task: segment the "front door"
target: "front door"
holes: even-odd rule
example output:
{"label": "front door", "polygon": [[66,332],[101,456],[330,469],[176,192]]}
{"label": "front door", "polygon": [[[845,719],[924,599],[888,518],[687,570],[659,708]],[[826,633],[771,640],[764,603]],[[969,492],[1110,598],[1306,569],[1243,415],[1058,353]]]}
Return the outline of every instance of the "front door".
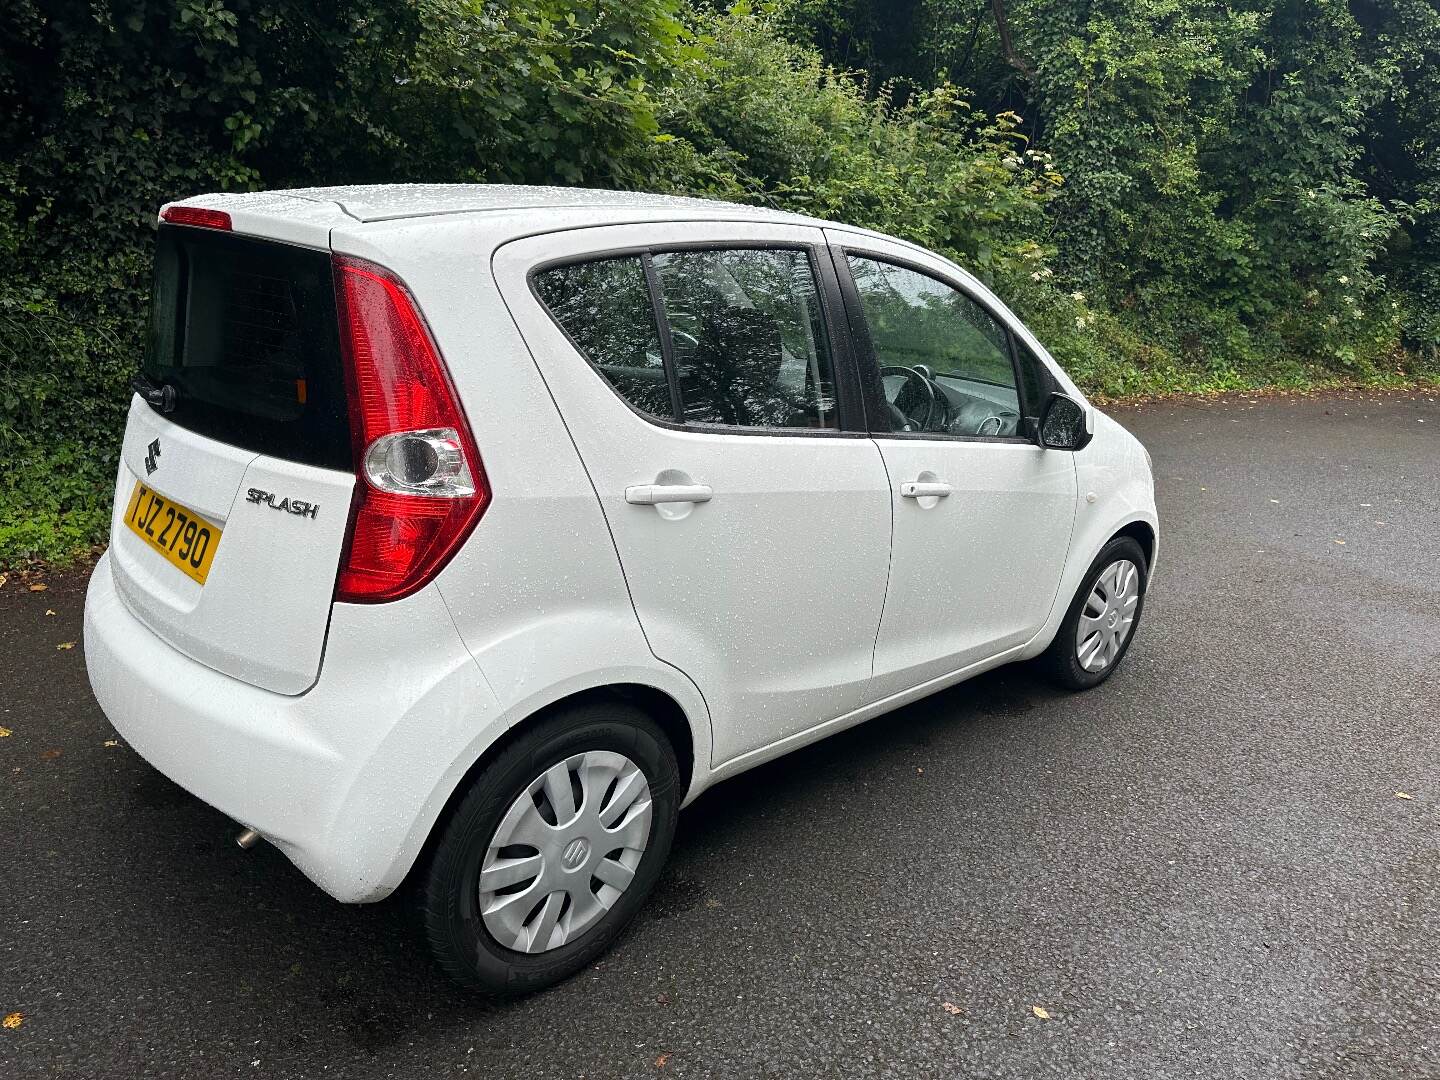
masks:
{"label": "front door", "polygon": [[1015,338],[1008,320],[977,287],[942,261],[905,246],[835,233],[836,257],[863,354],[861,368],[883,430],[875,433],[892,488],[893,550],[888,592],[875,652],[873,697],[881,698],[952,674],[1025,644],[1045,624],[1055,598],[1068,549],[1075,511],[1076,479],[1072,454],[1040,448],[1029,433],[1050,373]]}
{"label": "front door", "polygon": [[831,331],[839,302],[833,268],[820,230],[783,225],[674,223],[577,230],[519,240],[500,249],[494,262],[497,279],[586,465],[611,530],[641,625],[655,655],[689,674],[706,698],[714,728],[713,763],[717,766],[865,705],[873,647],[884,599],[890,543],[890,490],[882,455],[858,419],[857,382],[843,336]]}

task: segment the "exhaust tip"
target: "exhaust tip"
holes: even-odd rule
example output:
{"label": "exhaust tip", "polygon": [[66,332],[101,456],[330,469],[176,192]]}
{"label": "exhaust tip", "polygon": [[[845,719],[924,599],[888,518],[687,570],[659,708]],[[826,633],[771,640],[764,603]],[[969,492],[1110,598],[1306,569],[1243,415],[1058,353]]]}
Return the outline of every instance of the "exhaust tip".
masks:
{"label": "exhaust tip", "polygon": [[262,838],[260,834],[253,829],[245,829],[237,834],[234,841],[241,850],[249,850],[255,846]]}

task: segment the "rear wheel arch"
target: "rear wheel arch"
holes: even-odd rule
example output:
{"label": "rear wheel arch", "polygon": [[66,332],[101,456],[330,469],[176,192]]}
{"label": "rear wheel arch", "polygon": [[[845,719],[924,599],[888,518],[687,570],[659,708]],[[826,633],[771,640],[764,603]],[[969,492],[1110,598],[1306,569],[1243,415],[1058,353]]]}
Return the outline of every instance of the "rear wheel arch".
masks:
{"label": "rear wheel arch", "polygon": [[[441,968],[467,988],[507,995],[538,990],[577,973],[602,954],[637,914],[662,873],[674,834],[682,792],[677,759],[668,735],[634,700],[616,693],[576,694],[517,725],[514,734],[485,754],[435,827],[425,858],[412,878],[411,907]],[[626,818],[607,821],[604,808],[612,791]],[[487,885],[487,864],[495,874]]]}
{"label": "rear wheel arch", "polygon": [[[577,702],[597,698],[619,699],[634,706],[654,720],[669,740],[679,767],[682,793],[688,791],[694,775],[695,757],[694,733],[689,717],[678,701],[666,692],[650,685],[637,683],[618,683],[581,691],[560,700],[540,711],[569,707]],[[536,717],[527,718],[515,727],[532,723]]]}
{"label": "rear wheel arch", "polygon": [[489,763],[525,733],[552,716],[578,706],[599,701],[620,701],[637,708],[657,724],[669,742],[679,768],[681,798],[688,791],[694,775],[695,761],[694,735],[689,717],[679,702],[667,692],[647,684],[622,682],[600,685],[579,690],[544,705],[516,722],[482,752],[458,780],[430,827],[425,843],[411,865],[409,876],[428,862],[438,838],[457,806]]}

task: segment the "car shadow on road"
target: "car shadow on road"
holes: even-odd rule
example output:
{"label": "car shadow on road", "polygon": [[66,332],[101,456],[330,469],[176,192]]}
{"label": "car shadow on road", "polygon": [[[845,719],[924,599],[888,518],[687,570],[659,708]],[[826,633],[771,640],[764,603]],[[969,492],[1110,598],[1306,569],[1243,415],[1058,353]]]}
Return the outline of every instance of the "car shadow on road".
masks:
{"label": "car shadow on road", "polygon": [[[539,999],[508,1001],[481,998],[453,985],[430,961],[419,927],[407,908],[407,887],[380,904],[338,905],[309,883],[277,849],[263,844],[246,853],[231,844],[235,824],[137,761],[131,801],[127,863],[140,879],[132,885],[134,902],[163,911],[164,950],[185,952],[183,963],[198,968],[230,1025],[249,1015],[283,1016],[294,1027],[267,1031],[267,1042],[340,1035],[361,1054],[375,1054],[414,1039],[418,1031],[454,1026],[480,1034],[485,1017],[497,1018]],[[701,904],[711,884],[694,876],[705,873],[711,854],[742,843],[763,823],[772,829],[778,813],[796,808],[823,809],[837,789],[860,782],[898,784],[939,750],[950,756],[969,756],[990,740],[1003,738],[1043,702],[1058,696],[1023,667],[998,670],[759,767],[710,790],[681,816],[674,861],[644,912],[619,943],[627,953],[644,949],[645,928]],[[543,995],[583,998],[582,975]]]}
{"label": "car shadow on road", "polygon": [[789,804],[825,800],[833,786],[911,768],[942,743],[947,753],[967,753],[992,739],[1006,737],[1009,725],[1020,722],[1042,702],[1062,700],[1069,696],[1043,682],[1027,663],[994,670],[897,710],[828,737],[737,776],[707,791],[682,814],[675,847],[724,843],[734,830],[746,828],[747,819],[774,806],[779,799]]}

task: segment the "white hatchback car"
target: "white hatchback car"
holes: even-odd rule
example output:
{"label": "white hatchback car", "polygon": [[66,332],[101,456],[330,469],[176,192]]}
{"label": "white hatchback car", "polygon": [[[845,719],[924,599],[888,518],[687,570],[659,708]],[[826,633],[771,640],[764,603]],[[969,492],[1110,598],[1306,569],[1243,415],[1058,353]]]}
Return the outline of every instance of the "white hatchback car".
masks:
{"label": "white hatchback car", "polygon": [[206,196],[164,207],[159,225],[151,336],[121,452],[110,546],[93,573],[86,605],[85,656],[97,700],[129,744],[163,773],[280,849],[316,884],[342,902],[376,901],[411,880],[438,961],[457,978],[490,991],[528,991],[592,962],[640,908],[664,865],[680,808],[717,781],[1001,664],[1037,656],[1068,687],[1091,687],[1112,673],[1132,640],[1157,548],[1150,459],[1136,439],[1088,403],[1027,329],[978,281],[941,256],[873,232],[754,207],[613,192],[492,186],[396,186]]}

